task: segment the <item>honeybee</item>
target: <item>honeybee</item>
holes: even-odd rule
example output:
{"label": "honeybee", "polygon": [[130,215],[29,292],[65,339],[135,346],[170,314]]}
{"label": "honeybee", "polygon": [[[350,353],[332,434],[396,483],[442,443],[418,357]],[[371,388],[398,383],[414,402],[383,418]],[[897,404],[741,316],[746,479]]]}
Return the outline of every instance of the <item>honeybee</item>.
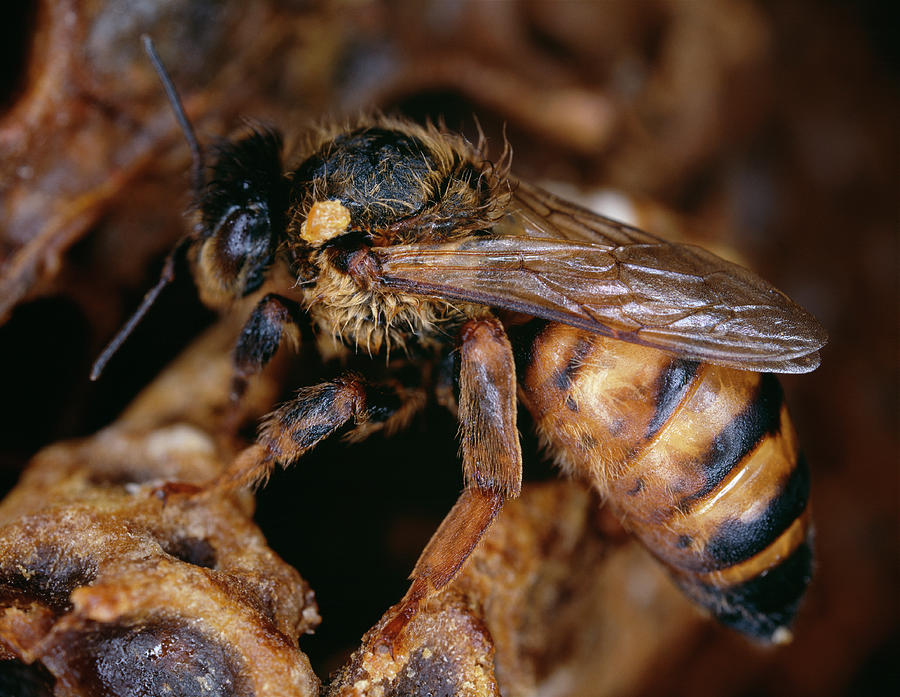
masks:
{"label": "honeybee", "polygon": [[[507,499],[521,492],[522,462],[516,419],[519,401],[530,411],[542,440],[563,472],[592,484],[689,596],[725,624],[761,641],[782,642],[811,574],[809,476],[775,374],[815,370],[827,335],[812,316],[758,276],[695,246],[676,244],[586,210],[509,175],[509,151],[495,164],[486,159],[483,138],[476,144],[435,127],[380,116],[316,133],[294,163],[285,166],[282,139],[274,130],[254,130],[221,146],[209,170],[165,72],[155,61],[193,151],[197,222],[170,255],[160,281],[95,366],[95,376],[171,277],[174,254],[187,251],[202,299],[221,308],[269,284],[278,287],[258,301],[235,346],[234,399],[302,322],[311,324],[323,353],[364,353],[372,375],[352,372],[302,390],[264,420],[256,443],[239,454],[218,486],[237,486],[263,481],[277,463],[287,467],[325,438],[343,431],[352,440],[405,426],[431,391],[458,415],[465,489],[424,550],[411,575],[411,587],[382,632],[386,642],[396,635],[421,602],[453,579]],[[391,350],[426,368],[418,381],[392,374]]]}

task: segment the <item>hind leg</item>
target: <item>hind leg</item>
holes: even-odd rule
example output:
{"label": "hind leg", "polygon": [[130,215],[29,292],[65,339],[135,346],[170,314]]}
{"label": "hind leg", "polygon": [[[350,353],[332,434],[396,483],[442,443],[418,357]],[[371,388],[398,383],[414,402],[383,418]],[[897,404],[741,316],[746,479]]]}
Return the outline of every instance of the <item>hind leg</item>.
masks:
{"label": "hind leg", "polygon": [[519,496],[522,475],[521,454],[516,423],[516,381],[512,350],[501,323],[493,317],[468,321],[460,331],[459,419],[462,458],[466,487],[423,551],[411,575],[412,583],[407,593],[393,611],[393,616],[381,630],[377,643],[390,648],[423,601],[450,583],[462,567],[500,510],[505,499]]}

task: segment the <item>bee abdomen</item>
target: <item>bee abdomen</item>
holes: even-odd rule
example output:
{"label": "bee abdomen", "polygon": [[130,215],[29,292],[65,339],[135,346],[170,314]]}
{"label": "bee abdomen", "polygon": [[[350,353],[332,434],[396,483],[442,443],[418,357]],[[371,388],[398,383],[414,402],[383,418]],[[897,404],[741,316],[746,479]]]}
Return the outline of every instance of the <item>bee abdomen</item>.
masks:
{"label": "bee abdomen", "polygon": [[572,473],[597,484],[632,531],[667,568],[686,593],[728,625],[757,638],[772,641],[784,637],[810,576],[809,472],[798,451],[797,441],[777,378],[671,357],[659,352],[548,323],[531,323],[511,329],[517,354],[522,398],[560,464]]}
{"label": "bee abdomen", "polygon": [[[666,421],[637,452],[626,475],[610,486],[628,490],[613,500],[637,534],[668,567],[686,593],[708,609],[724,623],[764,641],[784,638],[809,579],[811,571],[808,468],[799,454],[796,437],[777,378],[768,374],[758,375],[705,365],[694,375],[684,397]],[[644,480],[642,491],[633,495],[634,476]]]}
{"label": "bee abdomen", "polygon": [[686,594],[699,604],[705,607],[724,624],[755,638],[774,643],[781,643],[791,638],[789,628],[811,577],[812,569],[812,538],[808,517],[797,521],[797,530],[787,534],[778,552],[774,551],[758,562],[749,559],[745,575],[738,570],[735,576],[746,575],[746,580],[730,582],[724,579],[687,574],[681,575],[673,568],[673,576]]}

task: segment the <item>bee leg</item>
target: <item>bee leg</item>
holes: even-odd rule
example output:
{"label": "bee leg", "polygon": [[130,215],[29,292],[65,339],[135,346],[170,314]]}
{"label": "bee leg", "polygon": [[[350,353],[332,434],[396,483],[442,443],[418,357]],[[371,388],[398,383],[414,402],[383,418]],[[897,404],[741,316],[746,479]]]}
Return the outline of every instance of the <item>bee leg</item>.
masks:
{"label": "bee leg", "polygon": [[239,402],[247,388],[249,378],[258,373],[272,359],[285,335],[295,347],[299,346],[300,336],[298,325],[299,308],[296,303],[276,294],[266,294],[255,307],[242,330],[233,354],[234,368],[230,397],[233,406]]}
{"label": "bee leg", "polygon": [[498,513],[505,499],[519,496],[522,475],[521,453],[516,422],[517,403],[515,369],[511,345],[500,322],[492,317],[468,321],[460,331],[460,377],[459,414],[462,456],[466,488],[423,551],[411,575],[412,585],[379,633],[377,643],[392,651],[394,643],[423,600],[443,588],[454,578]]}
{"label": "bee leg", "polygon": [[400,602],[392,609],[388,618],[375,639],[375,650],[388,650],[393,656],[395,643],[424,600],[445,586],[454,578],[502,507],[504,496],[499,492],[474,488],[466,488],[424,549],[411,575],[412,584]]}
{"label": "bee leg", "polygon": [[500,492],[504,498],[518,497],[521,488],[522,462],[517,423],[517,390],[515,366],[511,345],[500,320],[491,317],[467,321],[460,330],[460,391],[458,413],[464,474],[467,487]]}
{"label": "bee leg", "polygon": [[414,414],[425,403],[424,392],[421,388],[409,388],[396,381],[373,385],[354,373],[347,373],[331,381],[299,390],[295,398],[271,413],[261,427],[258,443],[241,452],[220,479],[217,487],[232,488],[255,484],[266,479],[277,462],[287,467],[321,441],[352,423],[352,428],[346,436],[353,440],[359,440],[382,428],[390,433],[406,425]]}

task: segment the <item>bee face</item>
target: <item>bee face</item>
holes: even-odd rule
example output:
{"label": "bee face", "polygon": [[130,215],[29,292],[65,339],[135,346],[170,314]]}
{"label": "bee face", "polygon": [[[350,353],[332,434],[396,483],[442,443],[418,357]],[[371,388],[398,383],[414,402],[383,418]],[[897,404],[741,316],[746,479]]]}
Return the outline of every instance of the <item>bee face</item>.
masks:
{"label": "bee face", "polygon": [[201,193],[198,204],[200,216],[199,233],[194,252],[195,273],[204,301],[213,306],[247,295],[259,288],[273,259],[283,227],[283,211],[285,207],[286,183],[282,174],[280,136],[272,131],[256,131],[220,147],[217,160],[211,169],[211,177]]}

